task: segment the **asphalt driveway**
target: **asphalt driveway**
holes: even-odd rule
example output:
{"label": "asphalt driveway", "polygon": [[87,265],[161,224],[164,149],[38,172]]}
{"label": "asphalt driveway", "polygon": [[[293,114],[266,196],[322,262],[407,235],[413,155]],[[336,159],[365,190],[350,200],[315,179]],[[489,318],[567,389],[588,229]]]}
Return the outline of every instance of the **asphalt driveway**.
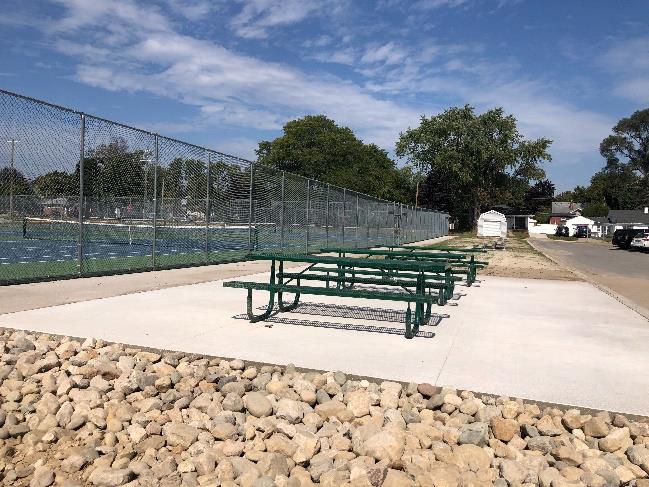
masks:
{"label": "asphalt driveway", "polygon": [[645,317],[649,318],[649,252],[632,251],[622,250],[608,243],[592,240],[580,240],[573,242],[535,238],[530,241],[536,248],[551,258],[586,275],[591,280],[612,290],[638,309]]}

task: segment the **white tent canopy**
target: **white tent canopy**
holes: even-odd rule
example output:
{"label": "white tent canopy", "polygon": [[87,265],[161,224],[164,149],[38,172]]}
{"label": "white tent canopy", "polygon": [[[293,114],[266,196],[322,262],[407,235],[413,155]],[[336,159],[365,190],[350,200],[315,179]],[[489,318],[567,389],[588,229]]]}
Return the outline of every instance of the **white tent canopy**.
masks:
{"label": "white tent canopy", "polygon": [[478,226],[477,235],[480,237],[494,237],[507,238],[507,220],[504,214],[498,212],[493,210],[481,214],[478,220]]}

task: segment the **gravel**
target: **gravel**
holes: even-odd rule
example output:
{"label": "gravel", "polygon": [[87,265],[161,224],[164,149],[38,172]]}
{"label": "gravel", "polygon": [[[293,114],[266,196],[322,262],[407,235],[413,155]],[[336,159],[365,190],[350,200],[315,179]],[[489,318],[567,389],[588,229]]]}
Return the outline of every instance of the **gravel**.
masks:
{"label": "gravel", "polygon": [[628,486],[649,487],[649,420],[631,420],[623,415],[549,407],[507,397],[493,397],[429,385],[357,380],[342,372],[298,372],[294,366],[258,366],[239,361],[172,352],[157,352],[93,339],[79,340],[0,328],[0,479],[5,486],[154,486],[293,487],[314,485],[339,486],[450,486]]}

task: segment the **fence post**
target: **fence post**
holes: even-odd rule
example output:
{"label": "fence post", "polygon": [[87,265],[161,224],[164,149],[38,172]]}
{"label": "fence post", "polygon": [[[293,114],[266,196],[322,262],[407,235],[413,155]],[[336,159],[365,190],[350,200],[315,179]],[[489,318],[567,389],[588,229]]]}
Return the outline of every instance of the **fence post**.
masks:
{"label": "fence post", "polygon": [[310,179],[307,179],[307,183],[306,206],[306,253],[309,254],[309,238],[310,218],[309,220],[310,214]]}
{"label": "fence post", "polygon": [[345,233],[346,217],[345,212],[346,214],[346,188],[343,188],[343,201],[342,222],[342,242],[343,248],[345,245]]}
{"label": "fence post", "polygon": [[329,217],[330,195],[330,184],[327,184],[326,203],[326,215],[325,219],[326,241],[326,247],[330,246],[329,245]]}
{"label": "fence post", "polygon": [[155,269],[156,267],[156,253],[157,231],[157,211],[158,207],[157,202],[157,193],[158,189],[157,184],[158,169],[159,163],[159,148],[158,135],[154,133],[154,177],[153,200],[153,230],[152,253],[152,268]]}
{"label": "fence post", "polygon": [[281,251],[284,251],[284,237],[285,203],[285,171],[282,171],[281,188],[281,201],[280,224],[280,247]]}
{"label": "fence post", "polygon": [[360,222],[359,217],[359,197],[357,193],[356,199],[356,203],[355,222],[355,247],[359,247],[359,241],[358,230]]}
{"label": "fence post", "polygon": [[84,255],[83,244],[84,234],[83,230],[84,200],[84,171],[85,149],[85,114],[81,113],[80,118],[81,125],[80,130],[80,148],[79,171],[79,214],[78,216],[79,220],[78,243],[78,274],[83,276],[83,261]]}
{"label": "fence post", "polygon": [[211,214],[211,203],[210,199],[211,195],[211,152],[207,152],[208,157],[207,164],[206,198],[205,205],[205,244],[206,262],[209,262],[209,254],[210,250],[209,237],[209,226]]}
{"label": "fence post", "polygon": [[249,204],[248,227],[248,252],[251,252],[252,248],[252,230],[253,208],[253,196],[254,174],[254,162],[251,162],[250,167],[250,172],[249,195]]}

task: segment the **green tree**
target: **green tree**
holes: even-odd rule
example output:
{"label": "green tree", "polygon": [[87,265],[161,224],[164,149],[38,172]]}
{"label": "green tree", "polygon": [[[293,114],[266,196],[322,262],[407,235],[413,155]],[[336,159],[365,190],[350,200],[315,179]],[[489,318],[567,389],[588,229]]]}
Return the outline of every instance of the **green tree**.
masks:
{"label": "green tree", "polygon": [[0,195],[29,195],[33,193],[32,187],[29,180],[22,172],[15,168],[5,167],[0,168]]}
{"label": "green tree", "polygon": [[[125,138],[115,138],[106,144],[102,144],[88,151],[88,155],[84,159],[84,195],[95,198],[103,198],[109,196],[139,196],[143,195],[144,173],[144,151],[139,150],[130,152]],[[79,165],[77,163],[75,175],[78,180]]]}
{"label": "green tree", "polygon": [[535,213],[539,211],[542,208],[549,206],[555,193],[555,186],[549,179],[545,179],[538,181],[533,185],[529,187],[525,196],[525,204],[526,208]]}
{"label": "green tree", "polygon": [[634,112],[630,117],[621,119],[613,128],[613,134],[605,138],[600,145],[600,152],[607,162],[607,168],[611,166],[620,173],[620,168],[624,167],[630,172],[625,175],[629,179],[628,174],[633,173],[639,177],[637,183],[630,188],[634,191],[635,201],[630,203],[634,206],[646,205],[649,201],[649,108]]}
{"label": "green tree", "polygon": [[39,196],[50,198],[62,196],[78,195],[78,179],[75,179],[75,175],[62,171],[57,171],[55,170],[39,176],[34,180],[33,185],[35,190]]}
{"label": "green tree", "polygon": [[411,163],[420,169],[431,173],[444,181],[450,209],[456,217],[465,214],[474,226],[483,207],[512,199],[531,181],[544,179],[545,173],[540,164],[551,159],[548,149],[551,143],[549,139],[526,140],[518,131],[515,118],[505,114],[502,108],[496,108],[477,115],[472,106],[449,108],[437,116],[422,117],[419,126],[400,134],[396,149],[397,156],[408,158]]}
{"label": "green tree", "polygon": [[283,170],[382,198],[398,198],[402,200],[409,194],[408,203],[414,199],[414,187],[409,186],[414,181],[408,169],[397,169],[395,163],[388,155],[386,151],[373,144],[365,144],[355,136],[351,129],[337,125],[334,121],[323,115],[314,115],[291,121],[283,126],[283,135],[271,141],[261,141],[257,150],[258,162],[276,167]]}

